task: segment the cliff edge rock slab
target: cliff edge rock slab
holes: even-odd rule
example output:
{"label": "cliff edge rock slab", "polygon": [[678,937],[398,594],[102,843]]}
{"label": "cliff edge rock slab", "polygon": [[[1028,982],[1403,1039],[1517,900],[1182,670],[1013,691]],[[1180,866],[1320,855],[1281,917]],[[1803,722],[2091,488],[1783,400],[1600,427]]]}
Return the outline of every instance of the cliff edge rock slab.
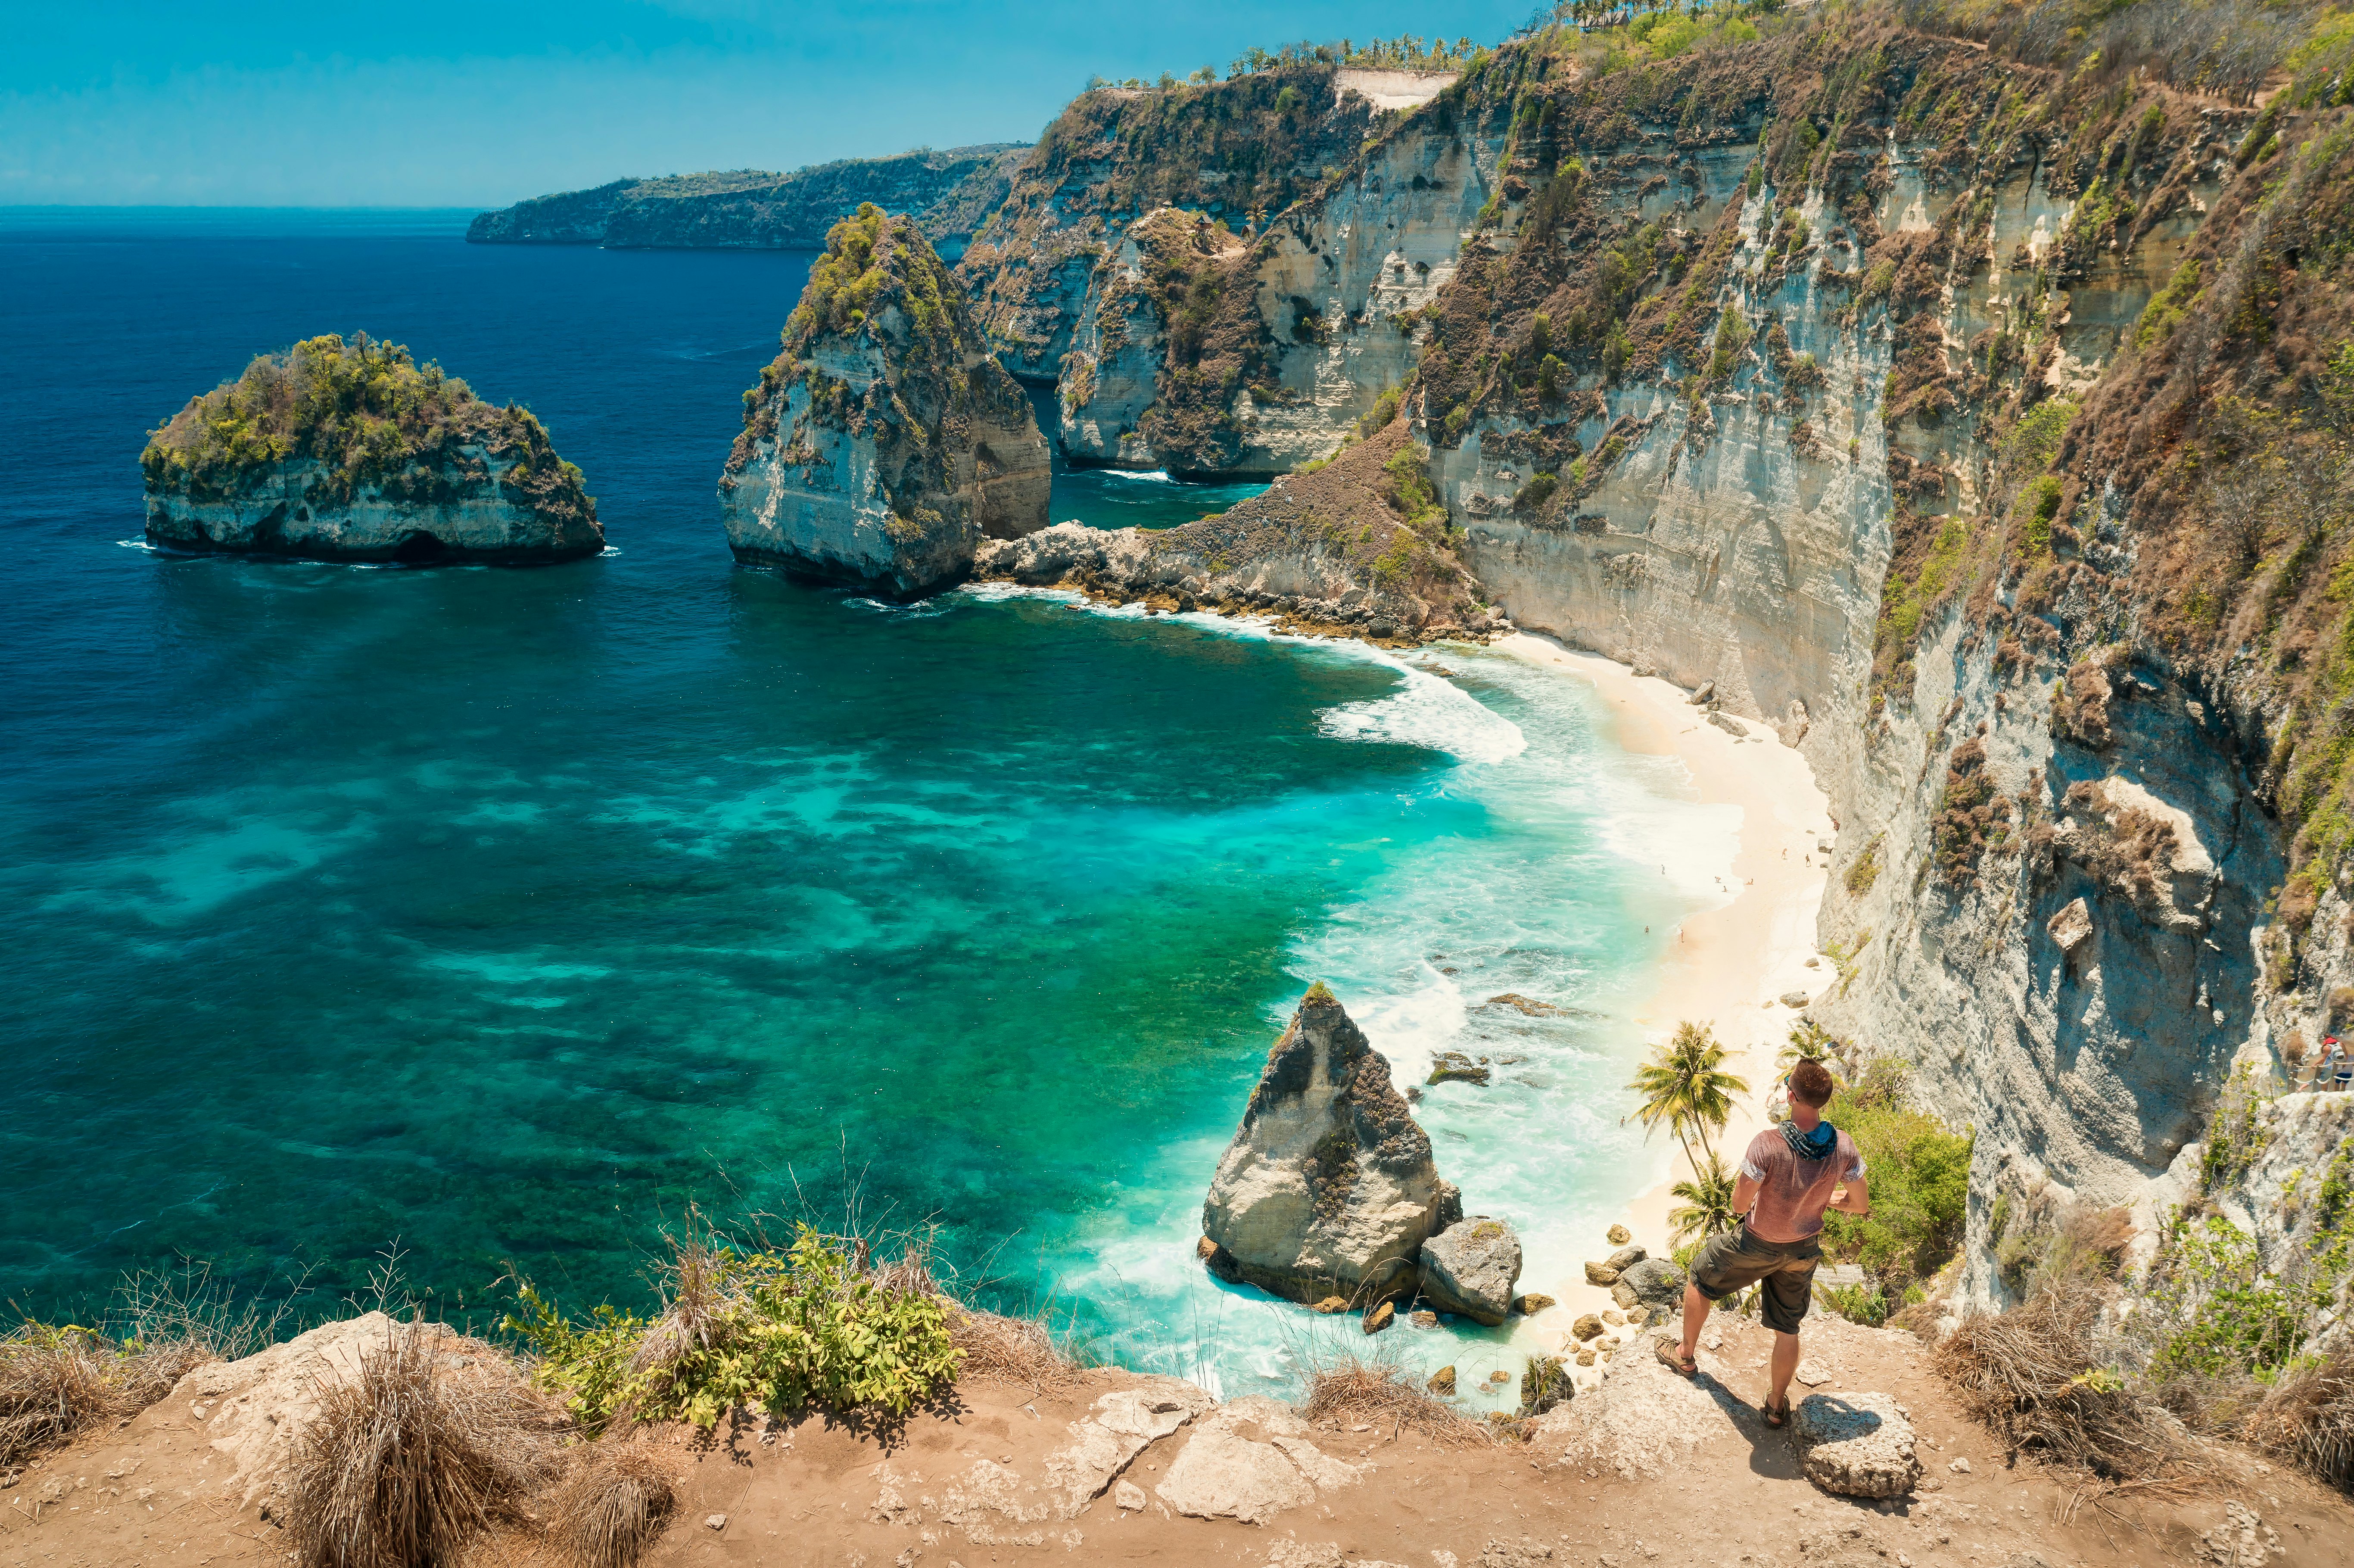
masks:
{"label": "cliff edge rock slab", "polygon": [[1204,1225],[1214,1270],[1294,1300],[1314,1301],[1337,1293],[1362,1306],[1414,1289],[1419,1252],[1425,1240],[1461,1215],[1459,1193],[1436,1171],[1429,1140],[1392,1084],[1388,1065],[1321,983],[1311,988],[1272,1050],[1233,1141],[1219,1166],[1204,1206]]}
{"label": "cliff edge rock slab", "polygon": [[868,204],[835,228],[782,336],[783,351],[746,395],[746,418],[719,484],[727,535],[737,556],[903,596],[922,595],[964,579],[982,538],[1013,539],[1045,526],[1050,480],[1049,454],[1026,396],[995,361],[970,317],[964,296],[915,223]]}

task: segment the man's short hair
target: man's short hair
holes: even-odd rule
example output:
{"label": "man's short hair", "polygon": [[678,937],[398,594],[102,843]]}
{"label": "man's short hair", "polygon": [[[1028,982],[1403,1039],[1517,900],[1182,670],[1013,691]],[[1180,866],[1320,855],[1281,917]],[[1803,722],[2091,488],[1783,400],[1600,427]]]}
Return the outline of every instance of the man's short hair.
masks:
{"label": "man's short hair", "polygon": [[1791,1070],[1787,1082],[1791,1097],[1819,1109],[1828,1103],[1835,1091],[1835,1082],[1830,1073],[1820,1062],[1802,1058]]}

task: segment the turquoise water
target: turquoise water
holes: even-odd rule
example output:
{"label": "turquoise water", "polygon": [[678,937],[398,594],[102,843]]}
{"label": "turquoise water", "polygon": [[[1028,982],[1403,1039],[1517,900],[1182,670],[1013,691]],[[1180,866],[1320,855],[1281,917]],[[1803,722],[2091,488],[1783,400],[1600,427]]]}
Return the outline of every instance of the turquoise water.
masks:
{"label": "turquoise water", "polygon": [[[104,215],[0,229],[0,359],[49,370],[0,387],[0,508],[16,581],[0,643],[16,681],[0,719],[0,1025],[14,1080],[0,1106],[0,1296],[37,1312],[76,1310],[131,1268],[193,1256],[239,1286],[332,1311],[393,1250],[412,1288],[449,1316],[485,1315],[517,1270],[574,1304],[644,1298],[649,1253],[693,1208],[932,1229],[942,1258],[1003,1304],[1051,1300],[1108,1352],[1233,1389],[1284,1375],[1305,1315],[1211,1282],[1191,1258],[1202,1193],[1279,1022],[1310,978],[1327,978],[1409,1082],[1449,1044],[1495,1057],[1498,1083],[1432,1088],[1420,1114],[1470,1205],[1522,1226],[1539,1289],[1665,1161],[1617,1122],[1659,945],[1730,852],[1728,817],[1691,804],[1674,766],[1618,752],[1584,687],[1483,650],[1404,660],[1211,620],[1103,613],[1052,594],[982,589],[899,609],[731,564],[711,492],[747,385],[798,289],[805,258],[466,248],[441,219],[259,215],[247,224]],[[161,557],[138,546],[140,432],[263,346],[362,324],[535,409],[597,493],[614,552],[562,568],[406,571]],[[1225,500],[1144,478],[1058,474],[1055,515],[1170,524]],[[1416,1351],[1477,1365],[1478,1334],[1418,1336]],[[1479,1005],[1509,991],[1564,1008],[1544,1018]]]}

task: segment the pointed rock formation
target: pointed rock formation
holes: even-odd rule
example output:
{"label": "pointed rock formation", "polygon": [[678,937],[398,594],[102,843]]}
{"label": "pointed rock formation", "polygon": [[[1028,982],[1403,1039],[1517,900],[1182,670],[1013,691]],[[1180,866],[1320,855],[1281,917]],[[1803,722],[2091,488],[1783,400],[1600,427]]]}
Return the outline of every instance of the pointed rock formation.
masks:
{"label": "pointed rock formation", "polygon": [[1392,1084],[1389,1066],[1320,981],[1308,991],[1288,1029],[1275,1044],[1233,1141],[1220,1164],[1204,1206],[1204,1226],[1213,1270],[1297,1301],[1313,1301],[1339,1293],[1362,1305],[1412,1292],[1422,1243],[1461,1215],[1459,1192],[1437,1175],[1429,1140]]}
{"label": "pointed rock formation", "polygon": [[835,227],[782,335],[783,351],[746,395],[747,416],[719,485],[727,534],[737,556],[907,597],[962,581],[982,538],[1015,539],[1046,525],[1050,458],[1026,395],[992,357],[957,284],[914,222],[868,204]]}

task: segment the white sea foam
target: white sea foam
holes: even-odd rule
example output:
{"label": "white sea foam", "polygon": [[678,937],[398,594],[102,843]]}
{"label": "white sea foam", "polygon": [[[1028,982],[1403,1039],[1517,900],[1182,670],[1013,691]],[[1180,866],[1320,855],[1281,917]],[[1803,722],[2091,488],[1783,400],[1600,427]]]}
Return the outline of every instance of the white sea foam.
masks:
{"label": "white sea foam", "polygon": [[1325,711],[1320,717],[1322,733],[1341,739],[1410,745],[1449,754],[1465,762],[1497,764],[1524,753],[1528,743],[1518,726],[1441,677],[1385,658],[1405,677],[1401,689],[1384,697],[1348,704]]}

